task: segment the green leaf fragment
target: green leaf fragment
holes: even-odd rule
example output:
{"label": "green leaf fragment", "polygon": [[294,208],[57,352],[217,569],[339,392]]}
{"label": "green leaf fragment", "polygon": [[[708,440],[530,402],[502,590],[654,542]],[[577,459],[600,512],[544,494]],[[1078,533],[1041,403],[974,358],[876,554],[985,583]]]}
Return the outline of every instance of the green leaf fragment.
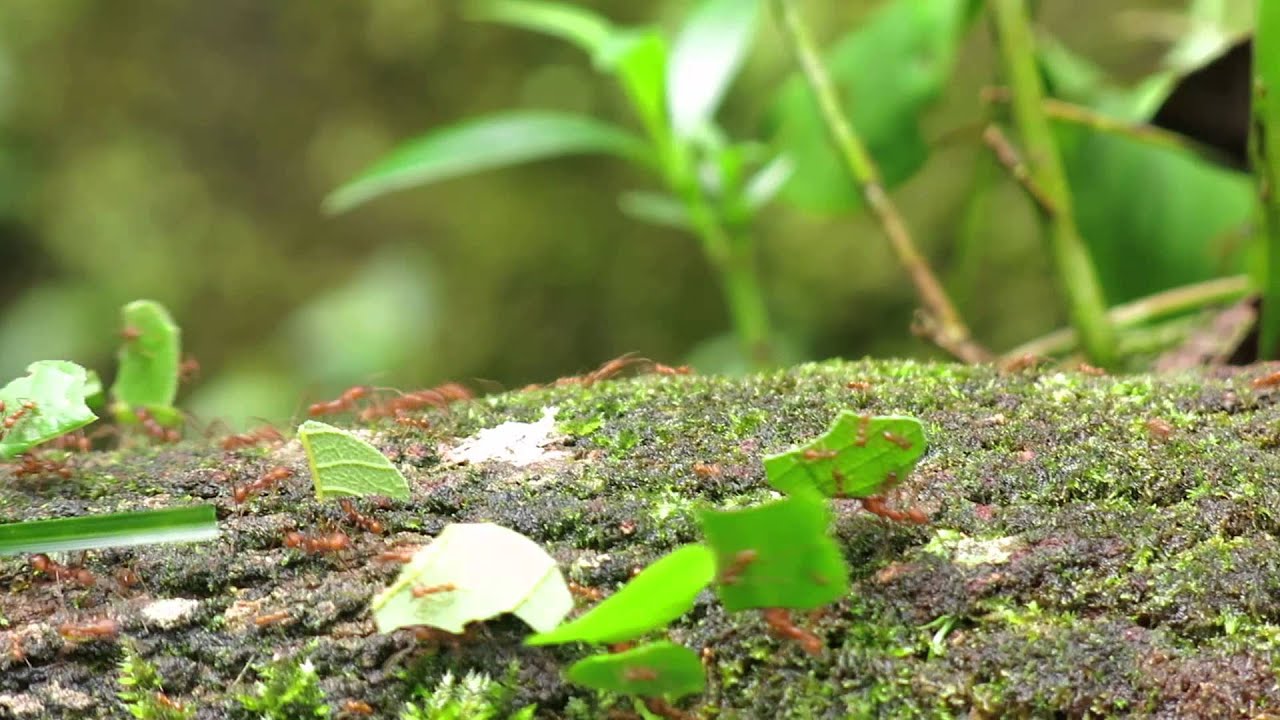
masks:
{"label": "green leaf fragment", "polygon": [[190,542],[214,539],[218,533],[215,507],[211,505],[196,506],[30,521],[0,525],[0,554],[16,554],[36,552],[60,552],[172,542]]}
{"label": "green leaf fragment", "polygon": [[543,645],[573,642],[608,643],[624,642],[661,628],[692,609],[697,596],[713,579],[715,574],[715,556],[705,545],[685,545],[651,564],[619,590],[576,620],[526,639],[526,645]]}
{"label": "green leaf fragment", "polygon": [[322,500],[336,497],[380,495],[403,501],[409,500],[411,495],[408,481],[392,463],[375,447],[347,432],[327,424],[309,420],[298,427],[298,435],[308,459],[317,498]]}
{"label": "green leaf fragment", "polygon": [[706,684],[705,671],[697,654],[692,649],[667,641],[659,641],[623,652],[597,655],[580,660],[568,668],[566,675],[572,682],[598,690],[642,697],[664,697],[673,700],[689,695],[703,692]]}
{"label": "green leaf fragment", "polygon": [[923,427],[919,421],[910,417],[860,415],[847,409],[837,417],[828,431],[814,440],[784,452],[766,457],[764,461],[766,476],[770,485],[782,492],[791,494],[810,487],[829,497],[870,497],[883,492],[910,473],[926,449]]}
{"label": "green leaf fragment", "polygon": [[589,117],[550,111],[509,111],[461,122],[455,125],[436,129],[403,144],[357,177],[330,194],[323,203],[328,212],[342,212],[376,197],[398,190],[419,186],[484,170],[571,154],[596,153],[614,154],[644,164],[648,162],[647,150],[640,139],[620,128]]}
{"label": "green leaf fragment", "polygon": [[717,557],[718,581],[716,592],[727,611],[734,612],[756,608],[787,608],[805,610],[816,608],[842,598],[849,589],[848,570],[838,545],[828,534],[830,515],[826,502],[814,493],[809,492],[756,507],[730,511],[705,510],[700,512],[700,521],[705,538]]}
{"label": "green leaf fragment", "polygon": [[418,552],[393,583],[373,600],[372,609],[379,632],[386,633],[400,627],[426,625],[454,633],[462,633],[467,623],[485,620],[507,612],[515,614],[537,631],[546,631],[557,626],[573,607],[572,597],[555,561],[542,547],[520,533],[489,523],[448,525],[432,543]]}
{"label": "green leaf fragment", "polygon": [[93,387],[89,374],[85,369],[71,362],[51,360],[35,362],[28,366],[26,376],[13,380],[0,390],[0,400],[5,404],[1,414],[6,421],[19,416],[8,429],[0,429],[0,458],[9,458],[27,451],[35,446],[85,426],[98,419],[85,403],[86,397],[92,393]]}
{"label": "green leaf fragment", "polygon": [[149,300],[139,300],[126,304],[122,310],[124,341],[119,351],[119,371],[111,390],[115,415],[133,420],[132,408],[142,407],[154,412],[172,409],[178,391],[180,358],[180,330],[161,303]]}

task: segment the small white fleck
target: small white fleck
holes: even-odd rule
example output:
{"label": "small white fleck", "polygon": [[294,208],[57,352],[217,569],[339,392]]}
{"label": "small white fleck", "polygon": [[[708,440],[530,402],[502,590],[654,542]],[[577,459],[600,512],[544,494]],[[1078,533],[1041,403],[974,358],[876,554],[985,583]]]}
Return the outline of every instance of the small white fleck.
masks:
{"label": "small white fleck", "polygon": [[454,463],[475,463],[499,461],[520,467],[542,462],[566,458],[570,454],[564,451],[548,450],[544,447],[554,442],[555,418],[558,408],[548,407],[543,410],[542,418],[533,423],[507,422],[479,431],[456,447],[445,451],[445,460]]}
{"label": "small white fleck", "polygon": [[162,629],[171,629],[188,623],[199,607],[199,601],[185,598],[168,598],[155,601],[142,608],[141,613],[145,619],[157,625]]}

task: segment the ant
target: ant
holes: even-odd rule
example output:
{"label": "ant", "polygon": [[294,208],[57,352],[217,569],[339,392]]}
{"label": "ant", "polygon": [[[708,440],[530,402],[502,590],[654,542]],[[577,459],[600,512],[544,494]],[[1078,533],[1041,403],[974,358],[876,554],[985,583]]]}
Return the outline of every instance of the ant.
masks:
{"label": "ant", "polygon": [[21,454],[21,465],[13,470],[15,477],[23,478],[35,476],[56,475],[65,480],[71,478],[72,473],[66,462],[62,460],[44,459],[31,452]]}
{"label": "ant", "polygon": [[233,487],[233,499],[235,503],[239,504],[248,500],[252,495],[270,488],[279,482],[293,476],[294,470],[284,467],[277,467],[270,470],[257,479],[247,485]]}
{"label": "ant", "polygon": [[860,447],[865,447],[869,439],[869,430],[871,419],[869,413],[861,416],[856,436],[853,444]]}
{"label": "ant", "polygon": [[269,425],[264,425],[245,433],[229,435],[221,441],[221,448],[228,451],[246,447],[250,447],[259,443],[275,442],[283,442],[285,438],[277,429]]}
{"label": "ant", "polygon": [[456,584],[451,583],[442,583],[442,584],[430,586],[422,586],[414,587],[411,595],[415,598],[421,598],[445,592],[452,592],[457,590]]}
{"label": "ant", "polygon": [[125,326],[119,333],[120,337],[127,343],[135,342],[143,336],[143,332],[141,329],[134,326]]}
{"label": "ant", "polygon": [[846,388],[858,391],[867,391],[871,389],[872,383],[865,381],[851,381],[846,384]]}
{"label": "ant", "polygon": [[812,655],[820,655],[824,647],[823,641],[816,635],[796,625],[793,621],[789,610],[782,608],[770,608],[762,610],[762,614],[772,633],[779,637],[792,640],[800,644],[805,651]]}
{"label": "ant", "polygon": [[891,508],[887,505],[883,496],[874,496],[859,499],[864,509],[882,518],[896,522],[909,522],[915,524],[927,524],[928,518],[924,512],[917,508],[911,508],[904,512]]}
{"label": "ant", "polygon": [[355,715],[366,716],[374,714],[374,708],[368,703],[363,701],[352,699],[345,699],[342,705],[341,712],[348,715]]}
{"label": "ant", "polygon": [[830,449],[806,449],[802,454],[802,458],[806,461],[812,462],[817,461],[835,459],[838,455],[838,451]]}
{"label": "ant", "polygon": [[309,535],[294,531],[289,531],[284,538],[284,546],[291,548],[301,548],[308,554],[314,555],[339,552],[350,547],[350,539],[346,534],[338,531],[325,535]]}
{"label": "ant", "polygon": [[[31,400],[21,401],[20,407],[6,417],[0,425],[0,437],[2,437],[12,430],[18,422],[32,412],[36,410],[37,404]],[[6,408],[4,401],[0,401],[0,413],[4,412]]]}
{"label": "ant", "polygon": [[254,617],[254,623],[256,627],[261,628],[277,624],[292,619],[288,611],[279,611]]}
{"label": "ant", "polygon": [[912,443],[909,439],[891,432],[889,431],[885,431],[882,436],[887,441],[895,445],[904,450],[910,450],[912,447]]}
{"label": "ant", "polygon": [[86,453],[92,451],[92,440],[81,430],[57,437],[45,444],[49,447],[53,449]]}
{"label": "ant", "polygon": [[180,716],[184,716],[186,708],[183,704],[174,700],[164,693],[157,690],[154,695],[155,703],[159,706]]}
{"label": "ant", "polygon": [[318,402],[309,406],[308,413],[313,417],[350,411],[356,402],[368,395],[371,390],[368,386],[354,386],[344,391],[337,399],[325,402]]}
{"label": "ant", "polygon": [[181,435],[176,429],[163,427],[155,418],[149,410],[140,407],[134,409],[134,414],[147,434],[157,440],[167,443],[173,443],[181,440]]}
{"label": "ant", "polygon": [[568,588],[572,596],[585,600],[592,601],[598,601],[604,598],[605,594],[604,591],[571,581],[568,584]]}
{"label": "ant", "polygon": [[1280,385],[1280,370],[1261,377],[1254,379],[1251,384],[1253,388],[1257,389],[1270,388]]}
{"label": "ant", "polygon": [[737,583],[741,578],[741,574],[745,571],[747,567],[758,559],[758,551],[751,549],[745,549],[736,553],[731,564],[720,573],[720,583],[726,585],[732,585]]}
{"label": "ant", "polygon": [[400,415],[395,418],[396,423],[404,426],[416,428],[420,430],[426,431],[431,429],[431,424],[429,420],[402,415]]}
{"label": "ant", "polygon": [[387,563],[392,562],[406,564],[410,562],[419,548],[413,547],[402,547],[382,551],[374,558],[379,562]]}
{"label": "ant", "polygon": [[355,508],[353,503],[348,499],[341,499],[340,504],[349,521],[354,525],[374,534],[382,534],[384,529],[382,524],[378,521],[361,514]]}
{"label": "ant", "polygon": [[195,381],[199,377],[201,370],[201,366],[197,358],[191,354],[185,354],[178,367],[178,378],[180,384],[189,384]]}
{"label": "ant", "polygon": [[665,365],[661,363],[654,363],[651,371],[657,374],[666,376],[685,375],[689,375],[693,374],[693,370],[690,365],[686,365],[675,367]]}
{"label": "ant", "polygon": [[721,476],[723,471],[720,465],[715,463],[706,463],[698,462],[693,464],[692,471],[697,477],[705,479],[717,477]]}
{"label": "ant", "polygon": [[65,566],[58,563],[45,554],[41,553],[31,556],[30,563],[33,569],[42,574],[50,576],[57,582],[69,580],[83,587],[93,587],[96,583],[96,577],[85,568],[76,566]]}
{"label": "ant", "polygon": [[1153,439],[1164,441],[1168,440],[1174,430],[1173,426],[1168,422],[1162,419],[1156,418],[1151,418],[1144,425]]}
{"label": "ant", "polygon": [[113,639],[119,634],[119,626],[112,618],[103,618],[98,620],[79,625],[72,623],[65,623],[59,626],[58,631],[63,638],[72,642]]}

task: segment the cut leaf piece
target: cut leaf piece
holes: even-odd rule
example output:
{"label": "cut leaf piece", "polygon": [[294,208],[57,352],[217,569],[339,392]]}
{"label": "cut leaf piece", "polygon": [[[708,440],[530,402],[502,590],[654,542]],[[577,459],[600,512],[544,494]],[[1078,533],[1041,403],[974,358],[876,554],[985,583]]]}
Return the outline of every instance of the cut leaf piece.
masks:
{"label": "cut leaf piece", "polygon": [[432,543],[418,552],[393,583],[373,600],[372,609],[379,632],[385,633],[400,627],[426,624],[453,633],[461,633],[467,623],[485,620],[507,612],[515,614],[537,631],[547,631],[559,624],[573,607],[572,596],[554,559],[538,544],[518,532],[490,523],[448,525]]}
{"label": "cut leaf piece", "polygon": [[119,350],[119,371],[111,390],[115,415],[125,419],[134,419],[131,409],[141,407],[157,413],[156,418],[163,422],[159,415],[172,408],[178,389],[180,357],[180,330],[166,309],[160,303],[149,300],[137,300],[124,306],[122,310],[122,333],[124,341]]}
{"label": "cut leaf piece", "polygon": [[601,602],[584,615],[549,632],[540,633],[525,639],[527,645],[545,645],[571,642],[614,643],[627,641],[661,628],[692,609],[697,596],[712,580],[715,574],[715,556],[706,545],[685,545],[651,564],[614,594]]}
{"label": "cut leaf piece", "polygon": [[764,461],[766,475],[770,485],[782,492],[792,494],[803,488],[814,488],[828,497],[869,497],[882,493],[911,472],[926,449],[923,427],[919,421],[910,417],[861,415],[847,409],[839,415],[825,435],[785,452],[766,457]]}
{"label": "cut leaf piece", "polygon": [[354,179],[333,192],[323,202],[328,212],[342,212],[380,195],[484,170],[570,154],[605,153],[621,156],[643,164],[648,163],[646,147],[641,140],[618,127],[583,116],[547,111],[513,111],[470,120],[431,131],[402,145]]}
{"label": "cut leaf piece", "polygon": [[318,499],[351,496],[383,495],[397,500],[408,501],[411,495],[408,481],[392,463],[376,448],[345,431],[324,423],[308,420],[298,427],[298,436],[306,453]]}
{"label": "cut leaf piece", "polygon": [[728,511],[703,510],[699,515],[704,537],[717,556],[718,578],[716,592],[727,611],[734,612],[755,608],[813,609],[837,600],[849,591],[848,569],[838,546],[828,533],[829,513],[826,502],[815,493],[810,492],[748,509]]}
{"label": "cut leaf piece", "polygon": [[570,681],[594,689],[641,697],[663,697],[675,700],[688,695],[702,693],[705,688],[705,673],[698,655],[692,649],[667,641],[659,641],[623,652],[597,655],[583,659],[570,666],[566,673]]}
{"label": "cut leaf piece", "polygon": [[681,29],[672,48],[667,69],[667,103],[673,129],[678,137],[687,137],[695,133],[714,116],[724,94],[740,67],[750,46],[758,20],[760,0],[703,0],[696,7]]}
{"label": "cut leaf piece", "polygon": [[215,508],[211,505],[197,506],[30,521],[0,525],[0,555],[40,552],[62,552],[169,542],[190,542],[214,539],[218,533]]}
{"label": "cut leaf piece", "polygon": [[13,380],[0,390],[0,400],[5,404],[0,416],[13,421],[13,426],[0,432],[0,457],[9,458],[24,452],[37,445],[85,426],[97,419],[84,400],[94,389],[89,372],[72,362],[51,360],[34,362],[27,367],[28,375]]}

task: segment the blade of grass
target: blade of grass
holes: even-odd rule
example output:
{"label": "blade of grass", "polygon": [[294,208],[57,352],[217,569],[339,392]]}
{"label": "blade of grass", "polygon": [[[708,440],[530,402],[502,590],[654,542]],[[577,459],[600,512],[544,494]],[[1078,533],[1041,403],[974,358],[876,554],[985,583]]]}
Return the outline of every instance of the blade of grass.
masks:
{"label": "blade of grass", "polygon": [[1092,362],[1104,366],[1113,364],[1115,357],[1115,335],[1106,315],[1106,305],[1089,251],[1077,229],[1072,208],[1072,198],[1059,152],[1048,118],[1043,110],[1044,89],[1036,59],[1033,31],[1024,0],[991,0],[988,4],[997,33],[999,48],[1013,93],[1012,103],[1013,115],[1028,162],[1030,178],[1044,193],[1054,212],[1046,216],[1050,244],[1058,277],[1067,298],[1069,315]]}
{"label": "blade of grass", "polygon": [[941,347],[966,362],[981,362],[991,355],[973,340],[969,330],[913,240],[905,222],[884,188],[879,169],[862,140],[841,107],[834,84],[801,17],[792,0],[771,0],[781,31],[819,105],[823,119],[850,174],[860,187],[866,203],[881,226],[899,262],[907,272],[931,321],[932,339]]}
{"label": "blade of grass", "polygon": [[1264,277],[1263,298],[1259,328],[1258,359],[1274,359],[1280,349],[1280,192],[1276,189],[1280,178],[1280,0],[1258,0],[1257,21],[1253,58],[1253,122],[1250,144],[1258,195],[1260,227],[1259,232]]}
{"label": "blade of grass", "polygon": [[211,504],[146,511],[130,512],[30,521],[0,525],[0,555],[39,552],[73,551],[172,542],[191,542],[214,539],[218,533],[215,508]]}

